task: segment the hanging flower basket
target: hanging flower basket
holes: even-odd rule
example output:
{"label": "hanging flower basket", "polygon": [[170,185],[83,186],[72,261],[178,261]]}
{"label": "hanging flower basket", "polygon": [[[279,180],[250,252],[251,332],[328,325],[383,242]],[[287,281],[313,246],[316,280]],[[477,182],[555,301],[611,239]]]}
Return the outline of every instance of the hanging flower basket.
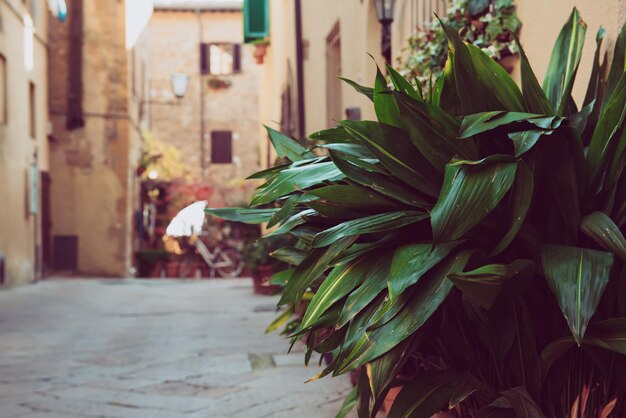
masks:
{"label": "hanging flower basket", "polygon": [[267,53],[267,50],[269,45],[269,41],[264,39],[265,40],[260,40],[253,43],[253,44],[255,48],[253,53],[256,63],[260,65],[264,63],[264,58]]}

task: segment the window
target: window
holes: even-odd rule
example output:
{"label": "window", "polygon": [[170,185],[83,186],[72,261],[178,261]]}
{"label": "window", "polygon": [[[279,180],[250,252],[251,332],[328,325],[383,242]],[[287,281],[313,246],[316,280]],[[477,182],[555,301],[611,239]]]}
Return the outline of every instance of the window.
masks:
{"label": "window", "polygon": [[29,82],[29,118],[30,134],[31,138],[36,138],[36,93],[35,86],[33,82]]}
{"label": "window", "polygon": [[211,163],[232,163],[232,131],[211,131]]}
{"label": "window", "polygon": [[7,99],[8,95],[7,88],[7,75],[6,60],[4,56],[0,54],[0,124],[6,124],[8,119],[7,110]]}
{"label": "window", "polygon": [[200,68],[202,74],[225,75],[241,72],[241,44],[217,43],[203,43],[200,47]]}

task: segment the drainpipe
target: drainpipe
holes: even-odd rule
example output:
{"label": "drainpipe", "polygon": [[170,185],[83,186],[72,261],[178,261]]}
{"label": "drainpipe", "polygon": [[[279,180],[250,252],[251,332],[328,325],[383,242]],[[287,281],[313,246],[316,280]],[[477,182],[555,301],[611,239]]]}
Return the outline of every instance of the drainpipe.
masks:
{"label": "drainpipe", "polygon": [[304,83],[303,60],[303,48],[302,25],[302,19],[301,0],[295,0],[295,26],[296,48],[296,62],[297,84],[297,88],[298,94],[297,98],[298,116],[298,135],[300,139],[304,139],[306,137],[305,122],[305,100]]}
{"label": "drainpipe", "polygon": [[[202,70],[202,63],[199,63],[198,67],[200,99],[200,156],[201,160],[200,164],[202,177],[206,175],[205,148],[205,105],[204,84],[204,80]],[[202,48],[203,32],[202,14],[199,6],[196,10],[198,25],[198,38],[199,48]]]}

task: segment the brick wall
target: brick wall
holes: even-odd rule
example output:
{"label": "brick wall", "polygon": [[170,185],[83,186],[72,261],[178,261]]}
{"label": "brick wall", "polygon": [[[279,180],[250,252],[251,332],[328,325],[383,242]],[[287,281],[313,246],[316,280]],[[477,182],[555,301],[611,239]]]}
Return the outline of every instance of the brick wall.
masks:
{"label": "brick wall", "polygon": [[[231,82],[231,87],[219,89],[208,87],[208,76],[203,77],[204,104],[205,172],[201,171],[200,111],[201,107],[199,65],[199,45],[201,41],[206,43],[217,42],[243,43],[242,15],[239,11],[216,12],[201,12],[201,26],[198,14],[193,11],[177,11],[155,10],[150,23],[151,41],[150,84],[150,129],[155,137],[179,148],[183,159],[193,173],[198,176],[203,174],[207,182],[219,186],[226,186],[231,180],[244,178],[258,169],[259,115],[258,107],[259,77],[260,70],[254,60],[252,46],[242,45],[242,73],[220,77]],[[233,132],[233,164],[210,164],[210,133],[214,130],[229,130]],[[171,75],[178,72],[186,73],[190,79],[184,99],[176,99],[171,92]],[[200,38],[200,25],[203,33]]]}

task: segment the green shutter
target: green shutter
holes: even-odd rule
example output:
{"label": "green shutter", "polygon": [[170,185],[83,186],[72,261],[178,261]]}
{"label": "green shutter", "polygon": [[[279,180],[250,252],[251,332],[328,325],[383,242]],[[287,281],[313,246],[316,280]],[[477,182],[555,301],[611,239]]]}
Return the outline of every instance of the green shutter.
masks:
{"label": "green shutter", "polygon": [[244,41],[247,43],[256,40],[266,38],[269,34],[269,8],[268,6],[269,0],[244,0],[243,8],[244,24]]}

